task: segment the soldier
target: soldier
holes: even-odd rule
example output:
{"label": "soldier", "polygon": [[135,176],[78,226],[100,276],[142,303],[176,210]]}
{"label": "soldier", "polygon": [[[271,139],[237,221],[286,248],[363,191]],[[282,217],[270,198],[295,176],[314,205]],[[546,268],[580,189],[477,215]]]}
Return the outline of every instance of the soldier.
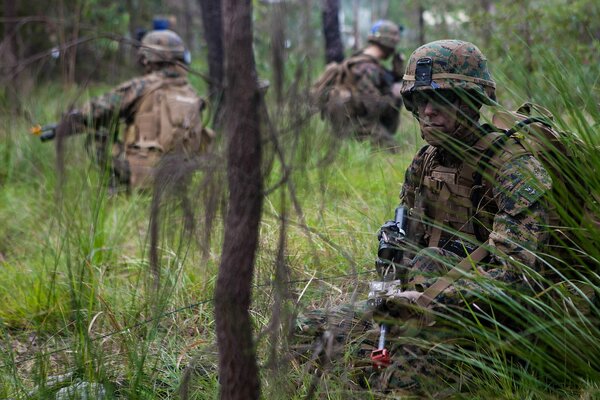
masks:
{"label": "soldier", "polygon": [[[401,90],[405,106],[418,120],[423,138],[428,144],[419,151],[407,169],[400,196],[401,202],[409,210],[408,237],[404,266],[400,266],[394,278],[401,281],[403,291],[395,291],[380,306],[388,324],[394,324],[394,317],[401,317],[404,325],[407,314],[429,307],[440,313],[459,312],[471,305],[474,299],[485,299],[486,290],[480,283],[488,279],[530,291],[532,283],[521,273],[522,268],[537,268],[535,252],[546,242],[549,213],[543,196],[551,190],[552,182],[543,165],[516,140],[479,121],[481,105],[496,106],[495,84],[488,70],[486,58],[474,44],[457,40],[442,40],[426,44],[414,51],[409,60]],[[392,222],[382,226],[382,235],[394,243],[398,230]],[[476,271],[477,279],[463,278],[471,271]],[[483,302],[477,301],[483,308],[494,306]],[[401,359],[408,353],[397,349]]]}
{"label": "soldier", "polygon": [[[327,91],[326,96],[327,100],[320,104],[324,116],[332,123],[334,131],[344,134],[349,133],[360,139],[368,139],[380,146],[387,148],[392,152],[396,151],[397,143],[393,137],[399,124],[401,101],[398,83],[401,78],[403,70],[403,57],[395,51],[400,39],[400,31],[398,25],[390,21],[380,20],[373,25],[368,36],[368,45],[343,62],[340,66],[339,72],[341,76],[336,84],[343,87]],[[393,57],[391,71],[387,70],[381,63]]]}
{"label": "soldier", "polygon": [[[121,183],[134,188],[145,188],[151,185],[156,166],[164,155],[179,153],[184,160],[208,150],[214,135],[210,130],[202,127],[201,112],[205,104],[188,81],[185,65],[187,51],[182,40],[175,32],[168,30],[156,30],[150,32],[143,37],[138,53],[139,59],[145,70],[146,74],[123,83],[110,92],[91,100],[80,108],[73,110],[64,117],[56,128],[58,134],[68,135],[80,132],[89,127],[97,131],[103,127],[111,127],[118,132],[118,120],[123,119],[126,125],[123,141],[115,139],[110,151],[111,183]],[[107,136],[96,137],[99,156],[106,152]]]}
{"label": "soldier", "polygon": [[[381,390],[399,389],[415,391],[431,379],[448,383],[454,379],[429,350],[414,343],[449,343],[457,332],[443,329],[444,321],[439,321],[441,315],[455,316],[472,309],[474,298],[485,313],[493,307],[488,280],[530,291],[534,284],[521,273],[523,268],[537,268],[535,252],[547,241],[548,210],[543,197],[552,187],[550,176],[540,162],[517,141],[487,124],[480,124],[480,109],[483,105],[496,106],[495,87],[484,56],[474,44],[457,40],[443,40],[425,44],[412,53],[403,80],[401,91],[405,106],[418,119],[423,139],[428,143],[416,155],[406,172],[400,198],[408,213],[408,223],[388,222],[380,230],[380,249],[396,248],[396,254],[387,257],[395,263],[379,259],[376,265],[383,282],[369,294],[375,306],[374,319],[380,326],[384,325],[391,357],[388,368],[376,369],[369,379],[369,386]],[[356,317],[371,318],[363,303],[354,306],[350,313],[335,309],[327,315],[311,312],[299,319],[299,327],[306,333],[320,324],[333,331]],[[345,330],[349,334],[365,334],[369,327],[355,328]],[[496,310],[490,314],[501,319],[501,313]],[[351,339],[338,333],[342,341]]]}
{"label": "soldier", "polygon": [[[435,255],[463,258],[483,243],[489,244],[492,254],[480,254],[490,262],[482,273],[496,279],[511,281],[518,279],[511,264],[518,263],[535,268],[535,253],[546,240],[548,213],[542,196],[551,189],[551,179],[541,163],[517,141],[479,122],[481,105],[496,106],[495,86],[487,67],[487,60],[477,47],[470,43],[456,40],[441,40],[421,46],[411,55],[401,90],[405,106],[418,120],[423,138],[428,144],[419,151],[408,168],[400,196],[401,202],[410,209],[411,219],[409,230],[413,245],[422,249],[412,261],[407,278],[408,288],[422,291],[429,287],[437,277],[428,275],[436,270],[438,274],[445,272],[436,260],[432,266],[428,261]],[[438,294],[447,298],[454,289],[450,287]]]}

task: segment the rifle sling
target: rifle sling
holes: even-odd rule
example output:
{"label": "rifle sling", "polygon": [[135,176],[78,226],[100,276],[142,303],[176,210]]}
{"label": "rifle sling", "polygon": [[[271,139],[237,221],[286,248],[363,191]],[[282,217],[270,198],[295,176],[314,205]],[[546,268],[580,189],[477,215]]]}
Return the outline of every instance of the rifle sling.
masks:
{"label": "rifle sling", "polygon": [[470,269],[473,264],[476,264],[484,259],[489,253],[483,246],[480,246],[469,255],[462,260],[445,275],[441,277],[428,288],[423,293],[416,302],[417,305],[424,308],[428,307],[435,298],[466,272]]}

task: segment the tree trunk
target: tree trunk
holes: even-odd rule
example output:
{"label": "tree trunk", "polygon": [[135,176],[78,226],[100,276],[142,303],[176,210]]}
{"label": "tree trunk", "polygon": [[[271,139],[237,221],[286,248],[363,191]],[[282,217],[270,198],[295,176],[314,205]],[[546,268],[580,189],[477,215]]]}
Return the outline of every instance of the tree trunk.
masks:
{"label": "tree trunk", "polygon": [[417,9],[418,27],[418,41],[419,45],[421,45],[425,44],[425,27],[424,16],[425,8],[421,5],[419,5]]}
{"label": "tree trunk", "polygon": [[229,198],[221,260],[215,293],[215,313],[219,358],[220,398],[224,400],[250,400],[259,398],[260,386],[249,309],[251,301],[251,287],[255,258],[258,242],[263,195],[261,168],[261,148],[259,124],[259,108],[260,96],[258,90],[253,52],[252,9],[251,0],[223,0],[223,12],[225,68],[225,111],[231,117],[225,120],[225,131],[227,138],[228,176]]}
{"label": "tree trunk", "polygon": [[17,7],[17,0],[5,0],[3,11],[3,15],[5,19],[4,26],[4,37],[0,45],[0,64],[4,64],[5,67],[0,70],[2,74],[1,81],[6,85],[7,99],[12,112],[17,112],[19,108],[18,98],[17,93],[18,93],[17,66],[19,60],[18,53],[17,28],[17,15],[16,11]]}
{"label": "tree trunk", "polygon": [[215,114],[217,115],[222,101],[223,93],[223,32],[221,0],[199,0],[201,10],[204,33],[208,51],[209,83],[209,95],[215,106]]}
{"label": "tree trunk", "polygon": [[187,47],[190,52],[195,48],[194,43],[194,28],[193,23],[194,11],[191,2],[193,0],[184,0],[182,5],[183,9],[182,24],[182,33],[184,36]]}
{"label": "tree trunk", "polygon": [[354,40],[353,49],[355,51],[359,49],[361,44],[360,37],[359,22],[360,0],[353,0],[353,36]]}
{"label": "tree trunk", "polygon": [[77,44],[76,44],[79,38],[80,30],[80,26],[82,15],[82,4],[78,1],[76,4],[74,15],[74,24],[70,40],[71,42],[67,50],[66,50],[68,55],[67,59],[68,65],[68,83],[72,85],[75,81],[76,68],[78,48]]}
{"label": "tree trunk", "polygon": [[325,38],[325,53],[326,63],[335,62],[341,62],[344,58],[344,50],[341,38],[339,16],[340,4],[340,0],[325,0],[322,17],[324,38]]}
{"label": "tree trunk", "polygon": [[313,0],[304,0],[303,5],[303,21],[302,25],[303,29],[302,42],[302,50],[306,56],[304,64],[305,64],[304,72],[307,84],[303,84],[304,90],[304,95],[309,96],[310,84],[312,81],[312,71],[313,73],[312,63],[315,56],[314,38],[314,34],[311,23],[311,17],[313,2]]}
{"label": "tree trunk", "polygon": [[272,55],[273,77],[274,82],[273,89],[275,92],[276,102],[279,107],[281,107],[283,103],[284,80],[285,74],[284,68],[285,48],[285,7],[284,2],[278,2],[273,4],[272,3],[271,22],[271,45]]}
{"label": "tree trunk", "polygon": [[[482,25],[482,35],[484,47],[489,50],[491,44],[492,34],[494,29],[494,25],[493,18],[485,18],[486,23]],[[484,16],[493,16],[495,13],[495,5],[492,0],[481,0],[481,4],[482,10]]]}
{"label": "tree trunk", "polygon": [[123,53],[128,55],[123,62],[129,66],[133,66],[136,59],[137,52],[139,47],[138,47],[136,42],[138,35],[139,24],[138,19],[139,15],[139,11],[135,5],[133,0],[127,0],[125,3],[126,7],[129,17],[129,23],[128,27],[130,36],[132,41],[130,44],[125,44]]}
{"label": "tree trunk", "polygon": [[389,0],[380,0],[378,1],[379,9],[379,15],[378,19],[386,19],[389,11]]}

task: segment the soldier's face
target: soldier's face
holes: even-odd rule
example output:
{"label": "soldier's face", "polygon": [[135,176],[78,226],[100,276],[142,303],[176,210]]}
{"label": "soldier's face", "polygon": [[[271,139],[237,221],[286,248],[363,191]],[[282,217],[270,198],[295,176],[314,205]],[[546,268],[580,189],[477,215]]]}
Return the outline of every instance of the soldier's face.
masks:
{"label": "soldier's face", "polygon": [[440,146],[449,140],[451,135],[455,132],[459,125],[458,112],[458,105],[459,99],[457,95],[450,91],[439,90],[435,91],[418,92],[413,95],[413,102],[418,112],[420,128],[424,138],[428,143],[434,146]]}

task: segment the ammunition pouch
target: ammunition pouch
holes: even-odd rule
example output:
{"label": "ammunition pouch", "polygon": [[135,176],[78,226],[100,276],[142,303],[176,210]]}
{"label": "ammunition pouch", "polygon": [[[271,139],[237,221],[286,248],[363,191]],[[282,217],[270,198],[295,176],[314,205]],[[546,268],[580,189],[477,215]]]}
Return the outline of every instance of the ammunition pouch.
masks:
{"label": "ammunition pouch", "polygon": [[130,181],[131,187],[144,189],[152,186],[155,168],[161,159],[162,153],[160,146],[150,146],[146,147],[134,146],[129,146],[126,150],[126,158],[128,162],[130,171]]}

